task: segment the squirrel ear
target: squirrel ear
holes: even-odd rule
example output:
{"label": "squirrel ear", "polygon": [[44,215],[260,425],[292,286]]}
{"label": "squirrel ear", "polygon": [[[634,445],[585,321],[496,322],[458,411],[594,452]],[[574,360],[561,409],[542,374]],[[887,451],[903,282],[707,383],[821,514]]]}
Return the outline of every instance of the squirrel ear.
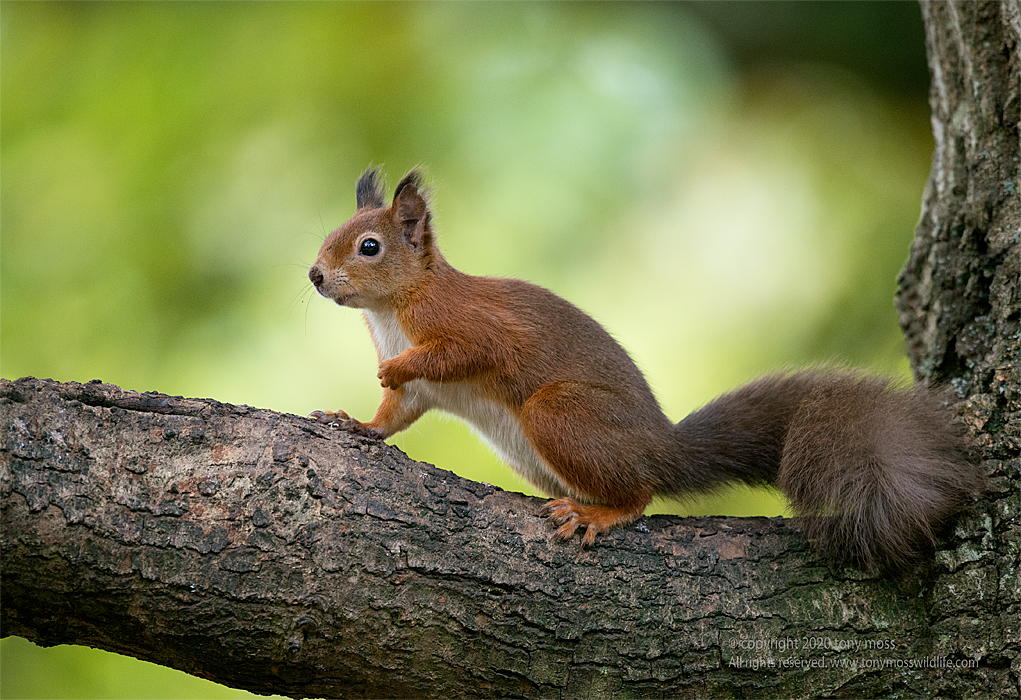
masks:
{"label": "squirrel ear", "polygon": [[420,192],[421,184],[421,173],[417,170],[412,170],[400,181],[395,189],[393,204],[391,208],[396,222],[402,227],[406,240],[417,249],[428,244],[431,239],[431,233],[429,229],[430,214],[426,200]]}
{"label": "squirrel ear", "polygon": [[356,185],[356,201],[358,210],[365,208],[380,208],[385,206],[385,188],[381,171],[381,166],[369,167],[360,177]]}

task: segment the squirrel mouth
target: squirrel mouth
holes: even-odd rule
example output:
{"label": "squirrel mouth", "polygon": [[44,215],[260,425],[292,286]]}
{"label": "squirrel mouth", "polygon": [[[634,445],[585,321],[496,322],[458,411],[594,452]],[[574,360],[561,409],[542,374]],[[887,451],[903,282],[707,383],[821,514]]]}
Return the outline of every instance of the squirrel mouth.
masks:
{"label": "squirrel mouth", "polygon": [[330,297],[337,305],[352,308],[359,308],[359,305],[350,303],[355,299],[356,295],[353,293],[339,293]]}
{"label": "squirrel mouth", "polygon": [[352,298],[353,294],[349,292],[346,293],[342,291],[338,292],[330,291],[325,290],[323,285],[314,285],[317,293],[322,297],[333,300],[337,305],[344,306],[348,306],[347,302]]}

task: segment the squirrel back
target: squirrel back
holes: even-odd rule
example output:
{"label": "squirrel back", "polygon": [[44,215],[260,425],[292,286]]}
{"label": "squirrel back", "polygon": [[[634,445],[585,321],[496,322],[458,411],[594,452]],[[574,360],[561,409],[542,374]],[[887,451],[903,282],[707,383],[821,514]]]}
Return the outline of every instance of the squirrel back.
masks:
{"label": "squirrel back", "polygon": [[373,419],[364,423],[340,411],[315,411],[312,417],[352,433],[383,439],[408,427],[431,408],[450,412],[468,421],[522,477],[555,498],[543,510],[561,540],[583,531],[582,543],[592,545],[597,534],[639,518],[654,495],[681,497],[734,482],[776,485],[787,495],[802,530],[838,563],[852,563],[869,570],[904,571],[914,563],[943,525],[986,485],[984,473],[968,451],[964,435],[938,393],[921,387],[897,387],[888,380],[839,369],[815,369],[770,375],[724,395],[674,425],[662,412],[647,382],[623,348],[593,318],[551,292],[523,281],[471,276],[452,268],[437,247],[420,175],[414,170],[401,180],[388,207],[379,169],[368,169],[357,182],[355,215],[326,239],[308,276],[319,293],[340,305],[362,309],[378,352],[382,400]]}

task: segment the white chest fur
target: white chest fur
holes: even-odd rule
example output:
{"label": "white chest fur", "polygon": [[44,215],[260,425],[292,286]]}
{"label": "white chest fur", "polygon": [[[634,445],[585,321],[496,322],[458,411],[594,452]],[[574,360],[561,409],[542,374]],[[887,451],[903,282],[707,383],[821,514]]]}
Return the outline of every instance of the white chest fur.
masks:
{"label": "white chest fur", "polygon": [[[419,378],[403,386],[404,400],[423,410],[435,408],[457,416],[470,425],[494,450],[498,455],[527,480],[549,495],[555,497],[582,496],[561,481],[535,450],[523,432],[519,416],[505,406],[489,398],[476,386],[468,382],[434,382]],[[363,310],[382,362],[392,358],[413,346],[401,327],[395,312]]]}

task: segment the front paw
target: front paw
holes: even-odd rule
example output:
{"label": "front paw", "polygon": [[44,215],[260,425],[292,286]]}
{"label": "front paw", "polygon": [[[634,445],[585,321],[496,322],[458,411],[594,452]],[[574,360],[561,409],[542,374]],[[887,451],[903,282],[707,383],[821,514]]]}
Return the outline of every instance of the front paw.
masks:
{"label": "front paw", "polygon": [[308,417],[321,423],[340,430],[372,439],[383,439],[386,437],[379,431],[369,427],[365,424],[351,417],[342,410],[335,411],[313,411]]}
{"label": "front paw", "polygon": [[401,371],[401,365],[391,360],[389,360],[382,363],[377,374],[382,387],[396,390],[413,378],[405,372]]}

